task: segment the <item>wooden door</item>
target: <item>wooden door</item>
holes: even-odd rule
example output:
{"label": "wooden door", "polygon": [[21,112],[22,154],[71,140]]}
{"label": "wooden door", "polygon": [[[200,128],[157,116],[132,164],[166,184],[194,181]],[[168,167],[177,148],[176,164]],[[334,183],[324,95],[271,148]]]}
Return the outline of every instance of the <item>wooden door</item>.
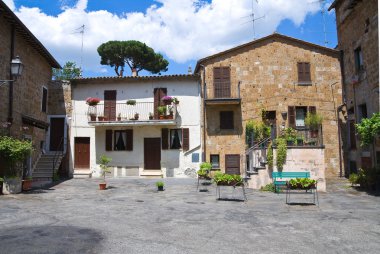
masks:
{"label": "wooden door", "polygon": [[64,136],[64,132],[65,118],[51,118],[50,121],[50,151],[63,151],[64,145],[64,141],[63,140]]}
{"label": "wooden door", "polygon": [[75,159],[74,166],[76,168],[90,169],[90,138],[88,137],[76,137],[75,140],[75,155],[74,161]]}
{"label": "wooden door", "polygon": [[157,111],[158,106],[164,105],[163,104],[161,100],[163,97],[167,95],[167,88],[154,88],[154,119],[159,119],[158,109]]}
{"label": "wooden door", "polygon": [[240,155],[238,154],[232,154],[228,155],[225,155],[225,172],[228,174],[233,174],[240,175]]}
{"label": "wooden door", "polygon": [[104,92],[104,120],[107,121],[115,121],[116,119],[116,90],[107,90],[105,91]]}
{"label": "wooden door", "polygon": [[159,138],[144,138],[144,169],[156,170],[160,170],[161,168],[161,139]]}

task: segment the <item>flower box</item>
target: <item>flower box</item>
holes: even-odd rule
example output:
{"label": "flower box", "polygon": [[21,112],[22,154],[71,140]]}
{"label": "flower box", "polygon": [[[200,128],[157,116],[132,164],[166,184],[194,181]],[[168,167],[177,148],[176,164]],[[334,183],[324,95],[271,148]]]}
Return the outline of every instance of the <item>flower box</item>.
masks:
{"label": "flower box", "polygon": [[86,104],[88,104],[90,106],[96,106],[100,101],[100,99],[98,98],[92,97],[88,97],[86,100]]}

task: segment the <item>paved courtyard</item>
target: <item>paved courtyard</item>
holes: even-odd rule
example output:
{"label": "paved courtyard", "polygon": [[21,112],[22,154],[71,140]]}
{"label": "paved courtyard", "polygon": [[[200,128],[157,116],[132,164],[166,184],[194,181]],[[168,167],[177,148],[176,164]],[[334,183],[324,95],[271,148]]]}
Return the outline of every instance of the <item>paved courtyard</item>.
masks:
{"label": "paved courtyard", "polygon": [[[339,181],[330,184],[331,192],[319,194],[320,206],[308,205],[285,205],[285,194],[278,194],[248,190],[248,202],[216,201],[214,186],[208,186],[209,192],[197,192],[195,179],[165,179],[166,191],[157,193],[154,179],[109,179],[110,190],[98,191],[98,179],[73,179],[59,184],[49,189],[33,191],[29,193],[0,197],[0,253],[380,253],[380,197],[372,196],[347,188]],[[229,199],[241,199],[241,191],[228,188],[222,190],[222,197]],[[312,196],[295,195],[293,201],[307,202],[312,201]]]}

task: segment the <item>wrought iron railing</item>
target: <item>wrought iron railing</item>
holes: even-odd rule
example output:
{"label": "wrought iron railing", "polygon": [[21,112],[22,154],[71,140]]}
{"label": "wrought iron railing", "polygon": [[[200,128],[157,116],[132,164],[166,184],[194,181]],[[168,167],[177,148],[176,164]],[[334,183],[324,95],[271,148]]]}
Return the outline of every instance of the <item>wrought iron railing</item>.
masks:
{"label": "wrought iron railing", "polygon": [[239,99],[240,97],[240,82],[237,83],[239,84],[235,84],[230,82],[213,82],[211,86],[207,87],[205,90],[205,99]]}

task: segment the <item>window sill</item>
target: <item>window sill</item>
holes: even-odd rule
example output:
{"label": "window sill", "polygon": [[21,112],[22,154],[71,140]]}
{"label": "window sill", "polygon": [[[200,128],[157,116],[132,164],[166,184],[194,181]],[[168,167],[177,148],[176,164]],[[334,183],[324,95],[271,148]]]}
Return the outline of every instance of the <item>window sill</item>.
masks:
{"label": "window sill", "polygon": [[298,82],[298,86],[312,86],[312,82],[310,81],[306,81],[308,82]]}

